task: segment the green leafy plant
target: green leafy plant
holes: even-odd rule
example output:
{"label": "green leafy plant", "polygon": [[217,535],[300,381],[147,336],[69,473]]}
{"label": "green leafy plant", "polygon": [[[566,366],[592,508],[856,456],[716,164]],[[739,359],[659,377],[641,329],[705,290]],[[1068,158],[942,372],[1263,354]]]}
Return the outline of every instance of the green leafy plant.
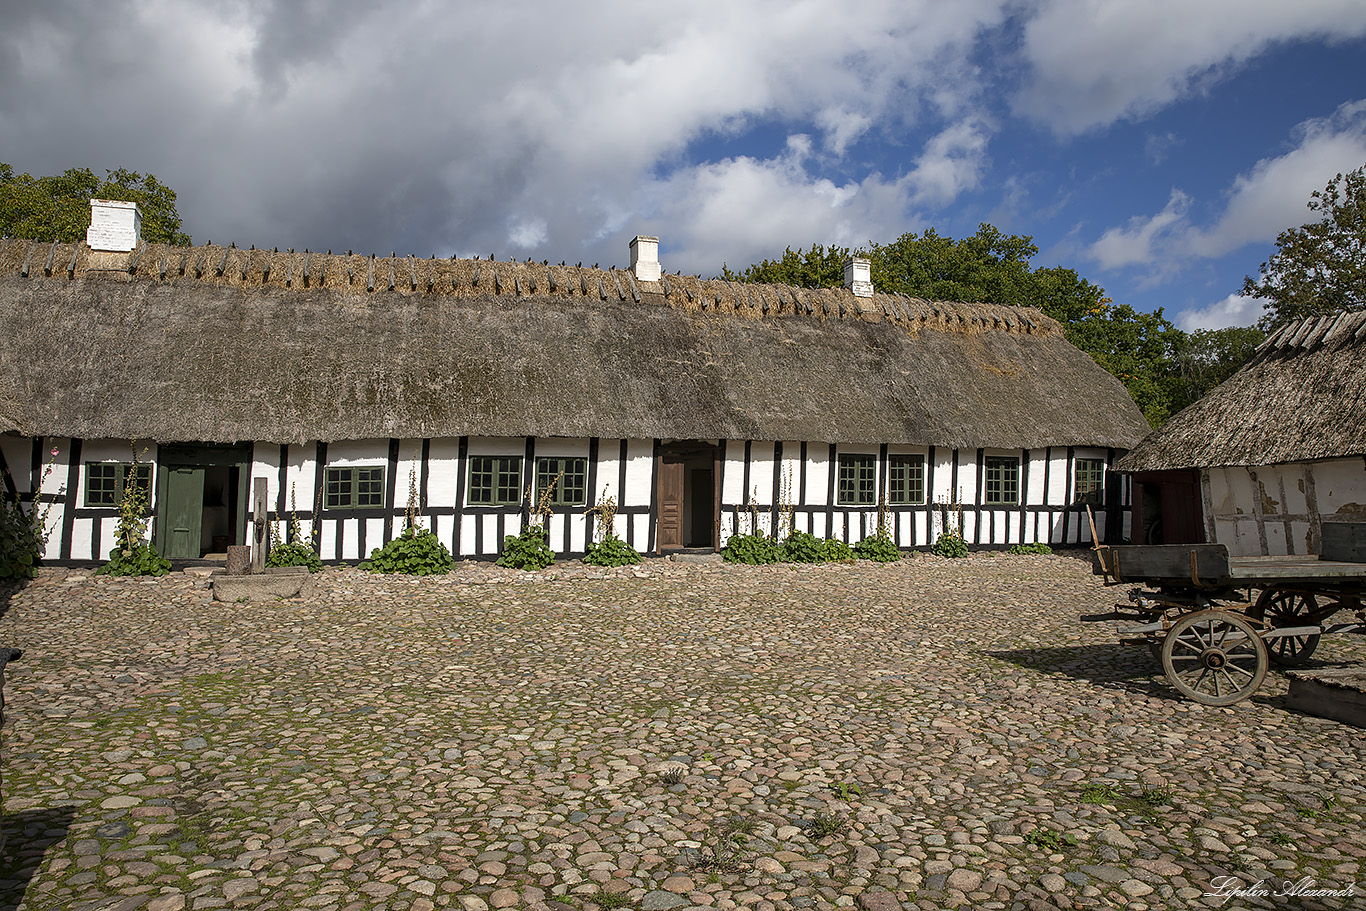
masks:
{"label": "green leafy plant", "polygon": [[44,541],[41,530],[31,516],[25,512],[17,499],[13,501],[0,494],[0,580],[32,578],[36,573],[36,565],[41,555]]}
{"label": "green leafy plant", "polygon": [[596,905],[605,911],[610,911],[610,909],[626,908],[632,905],[630,898],[625,893],[612,893],[601,889],[597,892],[587,895],[585,900]]}
{"label": "green leafy plant", "polygon": [[110,552],[108,561],[96,573],[116,576],[158,576],[168,574],[171,567],[170,561],[160,556],[146,540],[148,492],[137,480],[139,459],[134,443],[134,457],[132,465],[127,473],[125,485],[120,498],[119,517],[115,535],[115,544]]}
{"label": "green leafy plant", "polygon": [[809,831],[810,837],[814,840],[818,840],[838,834],[845,828],[848,822],[847,816],[843,813],[831,811],[818,811],[813,818]]}
{"label": "green leafy plant", "polygon": [[823,562],[825,558],[822,547],[822,541],[811,534],[800,531],[792,531],[778,549],[779,558],[782,562],[811,563]]}
{"label": "green leafy plant", "polygon": [[51,472],[59,451],[55,447],[50,450],[49,460],[42,473],[37,486],[38,492],[30,512],[25,512],[16,494],[12,499],[0,492],[0,580],[33,578],[36,574],[36,568],[47,541],[47,518],[51,503],[42,504],[41,490]]}
{"label": "green leafy plant", "polygon": [[582,562],[591,565],[609,567],[615,567],[641,563],[641,556],[624,541],[613,535],[599,542],[590,542]]}
{"label": "green leafy plant", "polygon": [[831,787],[841,800],[848,801],[851,796],[861,796],[862,792],[860,786],[856,783],[837,782],[831,785]]}
{"label": "green leafy plant", "polygon": [[641,563],[641,557],[633,548],[615,534],[615,518],[617,511],[617,500],[606,492],[609,488],[605,487],[597,505],[585,511],[585,515],[596,513],[601,521],[599,539],[588,544],[583,562],[589,565],[614,567]]}
{"label": "green leafy plant", "polygon": [[1117,802],[1119,798],[1119,792],[1113,785],[1102,783],[1091,783],[1083,786],[1081,793],[1081,802],[1088,804],[1097,805]]}
{"label": "green leafy plant", "polygon": [[942,557],[959,558],[968,556],[969,552],[968,546],[960,535],[955,532],[943,532],[937,539],[931,549],[932,553]]}
{"label": "green leafy plant", "polygon": [[555,563],[555,553],[548,547],[546,530],[540,525],[529,522],[517,536],[509,535],[504,538],[503,551],[495,563],[499,566],[531,571],[543,569]]}
{"label": "green leafy plant", "polygon": [[1008,552],[1015,555],[1046,555],[1054,553],[1049,545],[1042,543],[1033,543],[1031,544],[1019,544],[1011,546]]}
{"label": "green leafy plant", "polygon": [[1041,828],[1035,828],[1025,836],[1025,842],[1038,848],[1052,852],[1060,851],[1068,847],[1074,847],[1077,843],[1076,837],[1069,833],[1060,833],[1052,830]]}
{"label": "green leafy plant", "polygon": [[303,536],[301,523],[297,516],[295,494],[292,487],[291,492],[291,513],[288,525],[286,540],[282,542],[278,541],[276,527],[273,522],[270,527],[271,541],[266,567],[277,567],[304,566],[311,572],[319,572],[322,567],[321,561],[315,550],[316,526],[308,537]]}
{"label": "green leafy plant", "polygon": [[861,559],[884,563],[895,562],[901,558],[901,552],[889,535],[880,533],[865,538],[855,545],[852,550],[854,555]]}
{"label": "green leafy plant", "polygon": [[1160,787],[1149,787],[1143,789],[1138,798],[1142,803],[1151,808],[1155,808],[1173,804],[1174,793],[1170,788]]}
{"label": "green leafy plant", "polygon": [[731,535],[723,551],[723,559],[727,562],[747,564],[768,564],[780,562],[779,546],[764,534],[760,533]]}
{"label": "green leafy plant", "polygon": [[397,537],[391,540],[382,547],[373,550],[368,561],[362,564],[362,568],[379,573],[398,573],[414,575],[428,575],[448,572],[455,562],[450,552],[431,531],[415,525],[407,528]]}
{"label": "green leafy plant", "polygon": [[694,868],[706,872],[733,872],[742,868],[749,839],[756,827],[754,822],[738,816],[733,816],[712,824],[702,838],[693,863]]}
{"label": "green leafy plant", "polygon": [[855,559],[854,551],[843,541],[832,538],[828,538],[821,542],[821,551],[822,559],[826,562],[832,562],[851,561]]}

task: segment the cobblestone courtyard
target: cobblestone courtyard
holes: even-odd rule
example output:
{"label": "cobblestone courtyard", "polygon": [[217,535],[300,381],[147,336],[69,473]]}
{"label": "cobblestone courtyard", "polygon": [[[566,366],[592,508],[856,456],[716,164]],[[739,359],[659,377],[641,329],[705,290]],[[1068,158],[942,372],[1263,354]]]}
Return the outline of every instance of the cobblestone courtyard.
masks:
{"label": "cobblestone courtyard", "polygon": [[[8,674],[4,739],[5,856],[0,862],[0,909],[204,909],[765,908],[1362,907],[1366,890],[1366,731],[1284,710],[1285,679],[1273,670],[1258,697],[1232,708],[1208,708],[1178,699],[1145,649],[1115,645],[1111,624],[1078,625],[1077,614],[1107,609],[1123,591],[1103,588],[1080,559],[979,554],[957,562],[923,555],[891,566],[739,567],[651,562],[637,569],[590,571],[576,564],[526,576],[475,563],[426,581],[329,568],[307,599],[263,604],[212,603],[205,578],[178,573],[151,583],[50,569],[0,607],[0,643],[27,650]],[[1222,878],[1241,887],[1312,878],[1319,888],[1355,888],[1358,897],[1202,898]],[[1366,660],[1363,637],[1335,637],[1319,646],[1322,663]],[[744,842],[734,864],[725,863],[726,830]]]}

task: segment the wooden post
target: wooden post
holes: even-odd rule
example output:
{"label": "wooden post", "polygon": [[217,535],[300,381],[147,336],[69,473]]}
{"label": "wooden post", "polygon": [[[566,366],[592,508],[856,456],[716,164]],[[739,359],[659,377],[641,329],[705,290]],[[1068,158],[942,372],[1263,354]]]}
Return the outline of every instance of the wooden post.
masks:
{"label": "wooden post", "polygon": [[265,568],[267,542],[268,538],[267,507],[267,479],[255,477],[253,487],[253,525],[252,573],[263,573]]}

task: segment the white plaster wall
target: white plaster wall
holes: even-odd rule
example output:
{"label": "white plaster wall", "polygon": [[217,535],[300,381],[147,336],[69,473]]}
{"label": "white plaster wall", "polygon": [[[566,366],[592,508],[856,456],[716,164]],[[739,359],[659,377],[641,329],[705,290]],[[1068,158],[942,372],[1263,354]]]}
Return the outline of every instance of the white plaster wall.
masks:
{"label": "white plaster wall", "polygon": [[[627,451],[626,487],[623,497],[619,501],[619,505],[649,506],[653,492],[654,457],[652,440],[629,440]],[[644,541],[644,537],[638,537],[637,541]],[[648,518],[644,524],[648,529]],[[643,550],[638,545],[636,550]]]}
{"label": "white plaster wall", "polygon": [[1366,462],[1361,457],[1305,463],[1208,469],[1204,474],[1209,487],[1215,541],[1227,545],[1232,554],[1242,556],[1262,555],[1309,554],[1318,553],[1318,529],[1323,519],[1339,514],[1366,516]]}
{"label": "white plaster wall", "polygon": [[[830,477],[832,466],[829,456],[829,446],[823,443],[809,443],[807,449],[807,478],[805,492],[805,503],[809,505],[828,505],[830,501],[829,493]],[[829,535],[823,533],[818,536],[825,537]]]}

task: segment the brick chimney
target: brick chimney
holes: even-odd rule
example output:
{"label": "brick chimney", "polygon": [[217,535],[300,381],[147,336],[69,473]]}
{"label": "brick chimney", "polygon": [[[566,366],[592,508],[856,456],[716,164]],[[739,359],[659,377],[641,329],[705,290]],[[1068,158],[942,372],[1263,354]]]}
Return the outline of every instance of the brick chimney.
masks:
{"label": "brick chimney", "polygon": [[873,286],[871,282],[871,275],[870,260],[862,258],[852,258],[845,261],[843,286],[858,297],[869,298],[873,296]]}
{"label": "brick chimney", "polygon": [[637,281],[659,282],[662,272],[658,256],[658,237],[652,236],[637,236],[630,241],[630,267]]}
{"label": "brick chimney", "polygon": [[136,202],[91,199],[92,216],[85,241],[92,250],[102,252],[129,252],[141,245],[141,219],[140,210]]}

